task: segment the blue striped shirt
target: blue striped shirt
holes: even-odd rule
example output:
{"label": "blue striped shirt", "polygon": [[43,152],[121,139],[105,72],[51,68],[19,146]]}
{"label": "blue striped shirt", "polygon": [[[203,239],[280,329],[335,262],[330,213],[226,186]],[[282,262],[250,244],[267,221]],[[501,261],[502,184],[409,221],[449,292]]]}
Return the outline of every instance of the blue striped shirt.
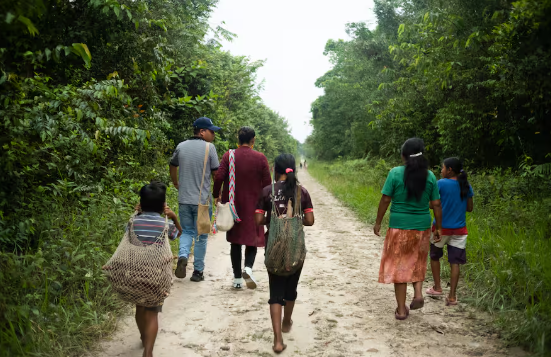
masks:
{"label": "blue striped shirt", "polygon": [[[134,218],[134,231],[140,241],[146,244],[153,244],[162,233],[165,226],[165,218],[156,212],[143,212]],[[169,239],[173,240],[178,236],[178,231],[175,225],[169,220],[168,234]]]}

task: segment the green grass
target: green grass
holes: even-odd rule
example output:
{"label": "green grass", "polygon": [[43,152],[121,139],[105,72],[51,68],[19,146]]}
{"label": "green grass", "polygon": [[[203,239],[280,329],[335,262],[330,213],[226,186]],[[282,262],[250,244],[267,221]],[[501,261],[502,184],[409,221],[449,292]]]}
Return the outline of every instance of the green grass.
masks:
{"label": "green grass", "polygon": [[[530,183],[528,178],[523,179],[510,172],[498,174],[486,172],[470,177],[475,193],[475,212],[468,215],[467,223],[469,234],[467,250],[469,263],[463,267],[460,291],[461,300],[491,313],[502,338],[511,345],[520,345],[541,356],[551,354],[551,251],[548,192],[542,191],[546,182]],[[361,220],[369,224],[375,222],[381,189],[391,165],[383,160],[353,160],[329,163],[311,162],[308,171],[345,204],[353,209]],[[443,279],[449,278],[449,270],[444,263]],[[387,224],[388,212],[383,225]]]}

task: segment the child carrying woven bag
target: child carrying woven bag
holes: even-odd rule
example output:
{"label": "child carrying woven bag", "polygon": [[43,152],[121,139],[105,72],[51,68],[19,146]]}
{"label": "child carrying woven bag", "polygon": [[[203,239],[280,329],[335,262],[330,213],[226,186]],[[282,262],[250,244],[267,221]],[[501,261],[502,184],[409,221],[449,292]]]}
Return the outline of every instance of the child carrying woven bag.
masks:
{"label": "child carrying woven bag", "polygon": [[[158,329],[158,313],[162,311],[162,304],[169,293],[172,283],[172,262],[174,258],[172,254],[169,242],[181,234],[182,229],[175,214],[166,204],[166,186],[159,182],[154,182],[141,188],[140,193],[140,204],[136,208],[136,213],[132,215],[123,238],[114,254],[102,269],[105,273],[113,288],[122,300],[136,305],[136,313],[135,317],[141,336],[142,343],[144,348],[143,357],[151,357]],[[164,213],[165,217],[160,216]]]}
{"label": "child carrying woven bag", "polygon": [[[308,191],[298,183],[295,172],[296,166],[294,157],[289,154],[281,154],[275,160],[274,170],[276,182],[264,188],[255,213],[255,220],[258,225],[265,225],[269,228],[266,234],[266,257],[265,261],[269,277],[270,298],[269,303],[274,336],[273,352],[280,353],[287,347],[283,342],[282,332],[290,332],[292,325],[292,315],[297,295],[297,288],[306,253],[303,226],[312,226],[314,222],[313,206]],[[284,315],[282,321],[282,311],[284,307]]]}

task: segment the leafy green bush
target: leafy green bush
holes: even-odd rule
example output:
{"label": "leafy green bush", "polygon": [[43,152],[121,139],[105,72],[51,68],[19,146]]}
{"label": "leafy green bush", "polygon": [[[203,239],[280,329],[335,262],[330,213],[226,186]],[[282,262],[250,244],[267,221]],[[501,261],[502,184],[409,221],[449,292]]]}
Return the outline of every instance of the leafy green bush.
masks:
{"label": "leafy green bush", "polygon": [[[156,178],[169,183],[167,163],[176,144],[192,135],[192,123],[199,116],[210,116],[222,129],[215,144],[220,155],[237,143],[237,127],[252,124],[257,130],[257,146],[271,158],[283,151],[296,152],[297,142],[292,138],[286,120],[261,103],[254,74],[263,64],[222,51],[217,39],[234,36],[223,28],[212,28],[207,19],[217,1],[205,0],[172,2],[160,1],[95,0],[85,1],[63,0],[5,0],[0,3],[0,168],[0,356],[79,356],[99,338],[112,329],[114,320],[123,305],[115,297],[99,270],[118,244],[125,224],[137,199],[136,192],[142,184]],[[173,209],[178,209],[173,189],[169,200]]]}
{"label": "leafy green bush", "polygon": [[[476,173],[468,178],[475,192],[473,213],[467,215],[467,225],[469,232],[467,251],[469,263],[461,270],[464,278],[459,287],[461,299],[492,313],[504,339],[514,345],[522,345],[541,356],[551,354],[551,262],[549,258],[551,229],[550,225],[551,199],[551,181],[548,177],[528,176],[509,170],[495,169]],[[341,200],[355,211],[361,219],[368,223],[374,223],[383,184],[392,165],[383,160],[370,159],[331,162],[311,162],[308,171]],[[444,277],[449,277],[449,268],[444,264]]]}
{"label": "leafy green bush", "polygon": [[169,143],[162,131],[164,118],[152,109],[141,109],[141,105],[133,103],[124,81],[113,79],[99,82],[93,81],[80,87],[68,86],[51,87],[47,83],[50,78],[37,76],[24,81],[17,90],[5,95],[0,95],[4,105],[0,110],[2,134],[0,138],[0,164],[6,171],[0,178],[0,213],[3,222],[0,228],[0,249],[23,251],[37,243],[28,240],[35,233],[47,229],[50,222],[33,218],[39,213],[41,196],[48,200],[62,197],[84,203],[89,195],[101,192],[104,186],[101,182],[105,179],[109,180],[117,168],[131,169],[139,165],[156,165],[165,158],[163,152],[168,149]]}

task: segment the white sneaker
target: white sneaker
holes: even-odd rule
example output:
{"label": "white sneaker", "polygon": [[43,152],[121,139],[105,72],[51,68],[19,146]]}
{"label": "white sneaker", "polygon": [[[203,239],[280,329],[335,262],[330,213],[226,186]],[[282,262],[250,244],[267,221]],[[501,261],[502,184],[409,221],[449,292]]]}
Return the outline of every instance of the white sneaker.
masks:
{"label": "white sneaker", "polygon": [[252,273],[252,268],[248,267],[246,267],[243,273],[243,277],[248,288],[251,289],[256,289],[257,285],[256,281],[253,276]]}
{"label": "white sneaker", "polygon": [[243,278],[236,278],[234,279],[233,288],[237,289],[241,289],[243,286],[244,282]]}

